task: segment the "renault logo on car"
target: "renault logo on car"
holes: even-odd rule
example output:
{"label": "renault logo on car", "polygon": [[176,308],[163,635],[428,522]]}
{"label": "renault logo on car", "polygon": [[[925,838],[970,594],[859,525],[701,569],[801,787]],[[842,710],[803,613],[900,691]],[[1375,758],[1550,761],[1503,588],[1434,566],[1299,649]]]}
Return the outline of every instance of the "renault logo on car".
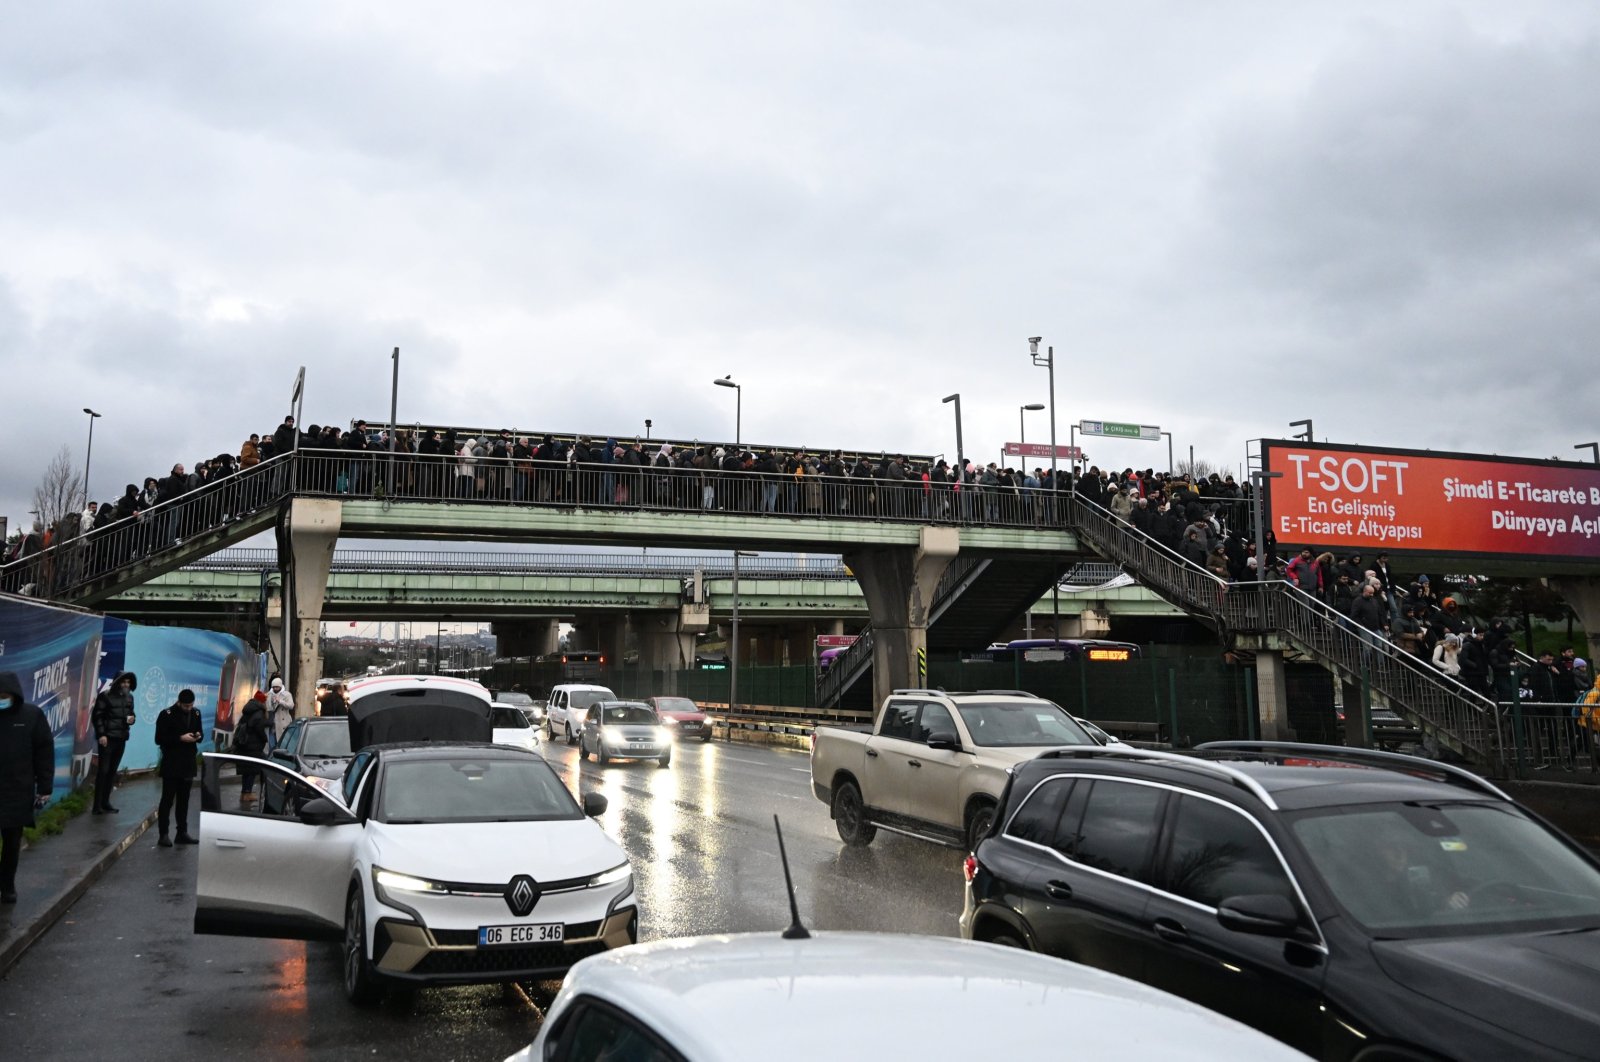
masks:
{"label": "renault logo on car", "polygon": [[532,910],[540,897],[540,893],[531,877],[527,875],[516,875],[508,884],[505,894],[506,903],[513,914],[519,917],[527,916]]}

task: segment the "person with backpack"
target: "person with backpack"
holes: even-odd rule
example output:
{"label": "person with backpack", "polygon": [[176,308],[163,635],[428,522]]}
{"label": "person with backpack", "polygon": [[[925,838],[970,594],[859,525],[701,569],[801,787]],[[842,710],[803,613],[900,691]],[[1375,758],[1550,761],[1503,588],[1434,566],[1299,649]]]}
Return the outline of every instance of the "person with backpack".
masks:
{"label": "person with backpack", "polygon": [[[239,755],[263,759],[268,747],[267,694],[259,689],[244,706],[235,729],[231,750]],[[240,765],[241,785],[240,805],[244,807],[255,802],[254,786],[261,773],[260,769],[252,765]]]}

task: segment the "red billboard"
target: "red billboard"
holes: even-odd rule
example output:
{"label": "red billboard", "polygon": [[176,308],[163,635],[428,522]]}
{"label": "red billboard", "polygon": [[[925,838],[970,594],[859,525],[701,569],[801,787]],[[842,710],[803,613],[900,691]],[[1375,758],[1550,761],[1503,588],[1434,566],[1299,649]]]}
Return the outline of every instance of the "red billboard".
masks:
{"label": "red billboard", "polygon": [[1266,470],[1283,474],[1269,482],[1267,513],[1280,544],[1372,553],[1379,551],[1550,559],[1600,560],[1600,466],[1576,463],[1273,441],[1262,443]]}

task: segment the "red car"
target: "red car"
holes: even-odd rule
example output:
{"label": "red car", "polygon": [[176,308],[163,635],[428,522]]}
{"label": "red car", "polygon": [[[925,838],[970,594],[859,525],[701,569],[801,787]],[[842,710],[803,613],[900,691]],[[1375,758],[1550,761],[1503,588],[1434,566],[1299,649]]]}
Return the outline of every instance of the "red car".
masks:
{"label": "red car", "polygon": [[647,703],[656,711],[663,724],[675,738],[697,738],[703,742],[710,742],[713,733],[711,722],[694,701],[688,698],[672,696],[659,696],[647,698]]}

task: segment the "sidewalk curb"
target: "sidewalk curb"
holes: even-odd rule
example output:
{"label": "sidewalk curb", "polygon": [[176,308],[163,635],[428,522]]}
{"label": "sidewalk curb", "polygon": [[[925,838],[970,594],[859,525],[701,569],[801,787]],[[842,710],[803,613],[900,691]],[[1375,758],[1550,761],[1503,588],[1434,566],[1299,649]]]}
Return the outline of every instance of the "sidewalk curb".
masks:
{"label": "sidewalk curb", "polygon": [[70,909],[125,851],[132,847],[157,819],[157,808],[152,806],[145,816],[117,841],[106,846],[81,875],[75,880],[67,883],[52,897],[43,910],[23,932],[0,949],[0,977],[5,977],[30,946],[40,938]]}

